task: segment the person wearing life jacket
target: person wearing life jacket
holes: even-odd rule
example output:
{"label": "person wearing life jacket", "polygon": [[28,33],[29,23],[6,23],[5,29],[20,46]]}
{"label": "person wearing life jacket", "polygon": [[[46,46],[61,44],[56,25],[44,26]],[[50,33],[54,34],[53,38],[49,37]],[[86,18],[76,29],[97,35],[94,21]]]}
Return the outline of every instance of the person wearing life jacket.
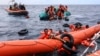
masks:
{"label": "person wearing life jacket", "polygon": [[[73,56],[74,55],[75,56],[76,55],[62,47],[62,48],[58,49],[58,52],[60,56]],[[62,38],[62,40],[70,42],[70,39],[67,37]],[[76,47],[74,45],[71,48],[72,51],[76,51]],[[68,45],[66,44],[66,45]],[[68,47],[68,46],[67,46]],[[70,47],[69,48],[70,48]]]}
{"label": "person wearing life jacket", "polygon": [[81,44],[88,47],[89,46],[90,47],[94,47],[94,43],[93,42],[90,46],[90,44],[92,40],[90,38],[86,38],[88,39],[82,41]]}
{"label": "person wearing life jacket", "polygon": [[12,10],[15,11],[19,10],[18,5],[17,3],[14,3],[13,7],[12,5]]}
{"label": "person wearing life jacket", "polygon": [[51,5],[52,6],[48,7],[48,12],[47,13],[49,17],[50,20],[53,20],[54,18],[55,12],[55,8]]}
{"label": "person wearing life jacket", "polygon": [[60,5],[57,12],[58,19],[60,20],[64,18],[65,7],[62,5]]}
{"label": "person wearing life jacket", "polygon": [[25,5],[23,4],[19,4],[19,9],[22,10],[26,10]]}
{"label": "person wearing life jacket", "polygon": [[71,32],[75,31],[75,25],[73,24],[71,24],[69,25],[70,31]]}
{"label": "person wearing life jacket", "polygon": [[56,36],[58,36],[62,34],[63,34],[62,30],[58,30],[60,31],[56,32]]}
{"label": "person wearing life jacket", "polygon": [[48,33],[48,29],[46,27],[46,30],[45,28],[43,32],[40,33],[42,33],[40,37],[38,38],[41,39],[48,39],[49,35]]}
{"label": "person wearing life jacket", "polygon": [[10,5],[9,10],[12,10],[12,5]]}
{"label": "person wearing life jacket", "polygon": [[89,28],[89,25],[84,25],[83,27],[82,25],[82,30]]}
{"label": "person wearing life jacket", "polygon": [[54,34],[56,33],[52,30],[54,29],[48,29],[48,33],[49,35]]}
{"label": "person wearing life jacket", "polygon": [[68,11],[68,6],[66,4],[65,9],[65,11]]}
{"label": "person wearing life jacket", "polygon": [[82,30],[82,25],[80,24],[76,24],[75,27],[74,31]]}
{"label": "person wearing life jacket", "polygon": [[69,32],[65,29],[64,28],[63,34],[67,34]]}
{"label": "person wearing life jacket", "polygon": [[53,29],[49,29],[48,32],[49,30],[48,34],[50,39],[55,37],[55,31],[54,33]]}

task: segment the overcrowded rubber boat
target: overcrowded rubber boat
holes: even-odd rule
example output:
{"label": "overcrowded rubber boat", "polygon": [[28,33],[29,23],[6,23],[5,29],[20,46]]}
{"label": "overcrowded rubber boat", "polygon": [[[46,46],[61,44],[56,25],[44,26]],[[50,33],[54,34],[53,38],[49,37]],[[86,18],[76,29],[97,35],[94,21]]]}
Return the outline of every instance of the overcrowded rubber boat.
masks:
{"label": "overcrowded rubber boat", "polygon": [[72,14],[68,11],[68,7],[63,5],[59,5],[59,8],[55,8],[55,7],[51,5],[52,6],[50,6],[47,8],[45,8],[45,11],[40,13],[39,16],[41,21],[42,20],[52,20],[63,19],[71,15]]}
{"label": "overcrowded rubber boat", "polygon": [[[47,13],[45,12],[43,12],[39,14],[40,20],[49,20],[49,17]],[[67,17],[71,15],[72,14],[68,11],[67,11],[65,12],[64,13],[64,17]],[[57,20],[57,18],[53,19],[56,20]]]}
{"label": "overcrowded rubber boat", "polygon": [[67,53],[76,54],[76,52],[77,51],[73,50],[73,46],[80,44],[81,44],[82,41],[87,40],[87,38],[90,38],[91,39],[95,33],[99,32],[100,30],[100,24],[99,24],[97,25],[96,25],[84,30],[74,31],[75,32],[70,32],[67,34],[62,34],[61,36],[55,37],[51,39],[44,39],[30,40],[20,40],[8,41],[4,41],[0,42],[0,56],[24,56],[36,54],[47,53],[54,52],[52,51],[58,50],[58,52],[62,53],[60,52],[65,51],[66,55]]}

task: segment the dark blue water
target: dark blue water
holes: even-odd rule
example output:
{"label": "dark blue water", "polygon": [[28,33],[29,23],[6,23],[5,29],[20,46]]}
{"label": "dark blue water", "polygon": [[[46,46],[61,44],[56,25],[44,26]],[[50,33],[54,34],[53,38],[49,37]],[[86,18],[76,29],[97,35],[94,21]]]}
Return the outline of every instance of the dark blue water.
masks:
{"label": "dark blue water", "polygon": [[[24,18],[26,17],[20,16],[14,16],[8,15],[8,14],[5,10],[5,8],[9,7],[7,6],[0,6],[0,41],[12,40],[21,39],[30,39],[37,38],[39,35],[41,30],[43,30],[45,28],[51,28],[55,30],[58,30],[60,27],[60,29],[64,29],[61,25],[65,23],[72,23],[72,24],[76,22],[80,22],[84,24],[84,25],[89,24],[90,26],[95,25],[96,25],[97,21],[100,21],[100,5],[71,5],[67,6],[70,8],[68,10],[70,11],[72,15],[69,17],[70,21],[66,22],[68,21],[63,21],[63,19],[59,25],[58,21],[51,21],[53,22],[47,21],[40,21],[39,18],[39,14],[43,11],[45,10],[43,9],[49,6],[45,5],[34,5],[32,6],[26,6],[26,7],[29,12],[29,14],[30,18],[28,19]],[[29,34],[24,36],[20,36],[16,33],[19,31],[23,29],[25,29],[25,28],[29,30]],[[59,6],[54,6],[57,7]]]}
{"label": "dark blue water", "polygon": [[[62,21],[60,25],[58,22],[59,21],[51,21],[53,22],[45,21],[40,21],[39,19],[39,15],[43,10],[44,12],[44,8],[48,7],[50,5],[46,6],[48,5],[34,5],[32,6],[26,6],[26,7],[29,12],[29,14],[30,18],[28,19],[24,18],[26,17],[21,16],[17,17],[19,16],[14,16],[8,15],[8,14],[5,10],[5,8],[9,7],[7,6],[0,6],[0,37],[1,35],[0,40],[2,41],[6,40],[10,40],[21,39],[19,38],[24,39],[22,38],[26,39],[30,39],[35,38],[41,33],[39,32],[45,28],[53,28],[54,30],[58,30],[58,28],[63,29],[63,27],[61,26],[64,22],[65,24],[66,22],[67,21]],[[81,22],[86,25],[87,24],[91,25],[91,26],[96,24],[97,21],[100,21],[100,5],[69,5],[68,7],[70,8],[68,9],[71,13],[72,15],[69,17],[70,21],[68,22],[67,23],[70,23]],[[26,29],[25,28],[29,30],[29,34],[25,36],[20,36],[16,33],[22,29]],[[54,6],[57,7],[59,6]]]}

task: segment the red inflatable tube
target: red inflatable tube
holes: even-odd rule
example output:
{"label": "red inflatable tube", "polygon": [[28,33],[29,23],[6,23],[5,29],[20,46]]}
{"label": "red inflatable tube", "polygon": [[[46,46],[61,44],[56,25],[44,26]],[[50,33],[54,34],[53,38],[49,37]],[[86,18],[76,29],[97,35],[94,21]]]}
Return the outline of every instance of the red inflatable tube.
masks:
{"label": "red inflatable tube", "polygon": [[73,36],[74,40],[74,44],[76,45],[81,43],[82,41],[87,39],[88,38],[92,38],[94,34],[100,31],[100,24],[93,26],[87,29],[78,31],[71,32],[68,34],[71,34]]}
{"label": "red inflatable tube", "polygon": [[22,40],[12,41],[0,42],[0,56],[17,56],[30,54],[43,53],[47,52],[51,52],[55,50],[56,49],[60,49],[62,46],[62,42],[58,40],[48,39],[40,39],[38,40]]}

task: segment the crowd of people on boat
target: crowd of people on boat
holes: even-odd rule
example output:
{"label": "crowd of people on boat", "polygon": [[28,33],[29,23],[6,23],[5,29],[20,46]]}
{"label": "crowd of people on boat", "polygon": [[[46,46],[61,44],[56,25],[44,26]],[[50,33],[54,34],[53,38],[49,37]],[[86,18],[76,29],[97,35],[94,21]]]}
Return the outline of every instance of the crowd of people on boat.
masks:
{"label": "crowd of people on boat", "polygon": [[59,8],[55,8],[55,7],[51,5],[52,6],[50,6],[47,8],[45,8],[45,11],[49,17],[50,20],[55,19],[56,15],[58,18],[59,19],[63,19],[64,17],[64,11],[65,13],[68,9],[68,6],[60,5],[59,4]]}
{"label": "crowd of people on boat", "polygon": [[50,36],[55,37],[53,36],[58,36],[62,34],[68,34],[68,32],[79,31],[79,30],[83,30],[89,28],[89,25],[82,25],[81,23],[77,22],[78,23],[68,25],[68,26],[70,30],[71,31],[69,31],[66,29],[57,31],[57,32],[52,29],[46,29],[48,28],[44,29],[41,33],[41,36],[38,38],[42,39],[46,39],[44,38],[48,39],[52,37]]}
{"label": "crowd of people on boat", "polygon": [[58,36],[62,34],[68,33],[66,29],[62,30],[64,31],[60,30],[57,32],[56,33],[53,29],[49,29],[45,28],[42,32],[41,30],[41,37],[40,35],[39,39],[47,39],[52,38],[56,36]]}
{"label": "crowd of people on boat", "polygon": [[[78,31],[82,30],[87,29],[90,27],[87,23],[87,25],[84,25],[79,22],[78,22],[74,24],[70,24],[68,27],[70,28],[70,31],[67,31],[65,28],[62,32],[62,30],[57,31],[57,32],[52,29],[45,28],[42,32],[41,30],[41,35],[40,35],[39,39],[56,39],[54,38],[58,39],[56,38],[62,39],[61,38],[62,33],[63,34],[68,34],[69,32]],[[80,44],[84,46],[90,47],[94,47],[95,45],[93,42],[90,46],[90,44],[93,40],[90,38],[86,38],[88,39],[83,40]],[[61,48],[62,49],[59,49],[57,53],[61,56],[63,55],[64,56],[69,55],[74,56],[78,56],[74,54],[72,54],[70,53]],[[77,46],[73,46],[72,49],[74,52],[77,48]],[[97,24],[100,24],[100,21],[98,21]],[[64,38],[65,40],[69,38]],[[59,38],[59,37],[60,37],[60,38]]]}
{"label": "crowd of people on boat", "polygon": [[25,4],[19,4],[19,5],[16,3],[12,4],[14,5],[10,5],[9,10],[17,11],[18,10],[26,10],[25,6],[23,5]]}

